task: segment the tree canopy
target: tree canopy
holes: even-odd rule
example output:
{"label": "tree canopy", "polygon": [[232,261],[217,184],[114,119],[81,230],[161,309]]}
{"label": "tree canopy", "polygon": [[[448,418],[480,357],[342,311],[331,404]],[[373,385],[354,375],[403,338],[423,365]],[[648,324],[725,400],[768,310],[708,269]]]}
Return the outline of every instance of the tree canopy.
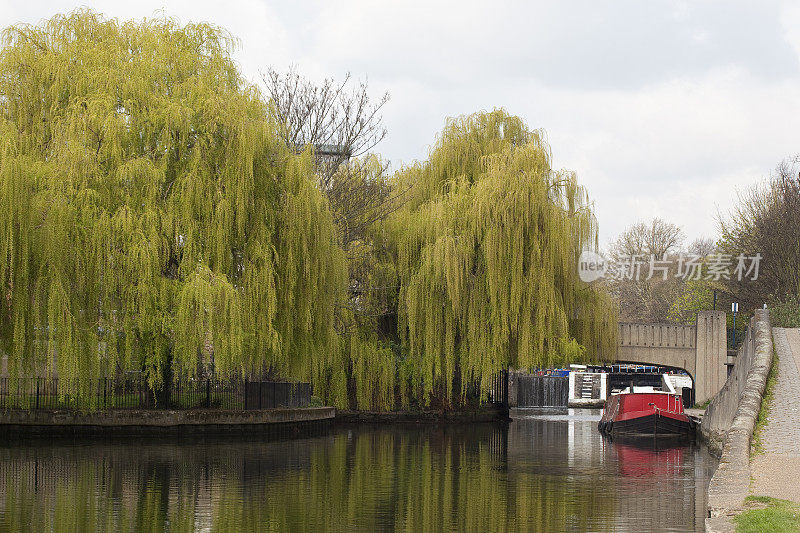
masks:
{"label": "tree canopy", "polygon": [[548,367],[574,360],[597,359],[610,356],[616,343],[615,307],[604,294],[578,279],[577,262],[582,249],[597,249],[596,223],[585,192],[572,172],[552,170],[550,150],[541,131],[530,131],[519,118],[498,110],[450,120],[435,146],[428,161],[405,170],[397,180],[412,182],[410,199],[391,221],[397,252],[397,268],[401,283],[398,307],[401,332],[422,382],[430,389],[440,383],[450,391],[455,374],[461,375],[462,387],[473,379],[484,382],[502,368]]}
{"label": "tree canopy", "polygon": [[470,383],[484,383],[504,367],[540,367],[610,356],[617,341],[614,307],[602,291],[579,280],[576,263],[582,248],[597,249],[595,221],[587,196],[572,172],[554,170],[544,134],[501,110],[449,120],[427,160],[386,177],[379,160],[367,158],[339,171],[350,176],[342,197],[359,199],[368,188],[380,202],[358,204],[358,216],[342,216],[341,201],[332,206],[320,187],[312,146],[299,154],[286,142],[272,103],[242,78],[230,55],[234,41],[224,30],[205,23],[182,26],[166,18],[121,23],[83,10],[35,26],[17,25],[4,31],[0,67],[0,348],[9,357],[9,374],[93,378],[134,370],[146,373],[154,390],[172,377],[268,375],[311,380],[317,392],[334,405],[391,409],[397,398],[458,397]]}
{"label": "tree canopy", "polygon": [[800,155],[782,162],[765,182],[755,185],[741,193],[737,204],[726,217],[720,220],[721,236],[719,246],[721,251],[734,257],[740,254],[750,257],[761,255],[760,266],[757,279],[732,277],[726,283],[729,294],[747,310],[759,308],[768,300],[773,303],[800,299]]}
{"label": "tree canopy", "polygon": [[177,372],[193,375],[210,368],[220,375],[269,370],[304,379],[322,375],[338,344],[331,317],[346,282],[346,266],[327,203],[316,187],[311,154],[294,155],[280,142],[277,125],[255,87],[244,82],[230,56],[233,40],[224,30],[205,23],[180,26],[169,18],[120,23],[87,10],[55,17],[40,26],[17,25],[4,31],[0,65],[0,274],[3,294],[0,330],[12,373],[55,372],[61,377],[89,377],[115,370],[144,369],[155,385],[167,363]]}

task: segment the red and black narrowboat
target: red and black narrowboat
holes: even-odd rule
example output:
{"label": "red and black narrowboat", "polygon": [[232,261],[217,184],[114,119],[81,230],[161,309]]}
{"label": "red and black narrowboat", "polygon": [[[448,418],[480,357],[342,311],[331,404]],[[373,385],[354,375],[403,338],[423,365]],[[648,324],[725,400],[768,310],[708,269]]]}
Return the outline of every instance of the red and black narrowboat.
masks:
{"label": "red and black narrowboat", "polygon": [[602,417],[598,425],[601,432],[611,435],[637,435],[658,436],[693,435],[695,430],[695,423],[684,411],[681,396],[673,393],[653,391],[655,392],[625,392],[611,395],[606,401]]}

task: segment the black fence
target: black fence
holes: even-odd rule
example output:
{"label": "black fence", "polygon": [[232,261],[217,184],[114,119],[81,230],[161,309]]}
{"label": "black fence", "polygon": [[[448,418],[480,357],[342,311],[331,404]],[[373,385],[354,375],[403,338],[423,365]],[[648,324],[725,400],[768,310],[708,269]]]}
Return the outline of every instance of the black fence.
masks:
{"label": "black fence", "polygon": [[508,371],[504,370],[493,375],[490,382],[485,402],[489,404],[501,404],[507,406],[508,404]]}
{"label": "black fence", "polygon": [[239,380],[197,379],[176,380],[154,390],[143,376],[139,375],[113,379],[103,378],[96,380],[66,380],[55,378],[0,378],[0,409],[77,409],[82,410],[105,409],[177,409],[214,408],[235,410],[286,407],[308,407],[311,400],[311,387],[310,383],[270,382]]}
{"label": "black fence", "polygon": [[311,396],[311,387],[309,383],[267,382],[245,382],[244,409],[259,409],[283,407],[303,407],[309,404]]}

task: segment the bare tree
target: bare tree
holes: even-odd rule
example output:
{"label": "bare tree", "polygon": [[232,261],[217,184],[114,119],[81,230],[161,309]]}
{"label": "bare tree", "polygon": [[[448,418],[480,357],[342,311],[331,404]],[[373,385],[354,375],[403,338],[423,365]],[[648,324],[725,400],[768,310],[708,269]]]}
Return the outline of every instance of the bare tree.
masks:
{"label": "bare tree", "polygon": [[[620,318],[624,321],[666,322],[670,320],[670,309],[681,291],[681,281],[675,277],[673,270],[669,272],[665,279],[658,277],[649,278],[646,266],[638,278],[611,279],[607,283],[608,289],[620,302]],[[648,222],[635,223],[622,233],[611,246],[610,254],[619,264],[637,260],[647,263],[652,255],[655,260],[668,259],[679,252],[685,236],[679,226],[655,218]]]}
{"label": "bare tree", "polygon": [[716,242],[710,238],[700,237],[691,242],[687,249],[687,253],[701,257],[706,257],[716,252]]}
{"label": "bare tree", "polygon": [[639,255],[653,255],[658,258],[662,258],[669,253],[677,251],[683,242],[685,237],[680,227],[657,218],[653,218],[649,223],[641,222],[634,224],[621,234],[611,247],[611,253],[616,259]]}
{"label": "bare tree", "polygon": [[352,86],[350,73],[339,83],[328,77],[319,85],[301,76],[292,66],[284,75],[270,67],[262,76],[277,117],[283,128],[281,133],[287,146],[300,151],[311,145],[315,152],[321,188],[326,192],[333,186],[332,179],[340,165],[352,158],[361,156],[368,152],[384,139],[387,133],[380,112],[389,99],[389,93],[384,93],[376,102],[370,99],[367,82],[361,81]]}
{"label": "bare tree", "polygon": [[739,202],[726,219],[720,218],[721,236],[720,251],[735,257],[741,254],[751,257],[761,254],[759,276],[755,281],[748,276],[741,280],[732,277],[727,285],[731,295],[747,309],[759,307],[770,298],[780,300],[800,296],[800,174],[800,155],[781,162],[766,183],[753,187],[739,195]]}
{"label": "bare tree", "polygon": [[378,223],[401,205],[407,189],[400,189],[387,177],[387,165],[376,155],[369,153],[387,135],[380,112],[389,99],[387,92],[376,101],[371,100],[366,82],[352,83],[349,73],[340,83],[328,78],[319,84],[302,77],[293,66],[284,75],[271,68],[262,76],[281,127],[281,135],[289,148],[298,152],[309,148],[313,150],[320,189],[326,195],[339,231],[340,243],[348,257],[349,277],[349,300],[346,307],[356,315],[368,320],[392,312],[390,302],[397,290],[396,276],[388,264],[383,239],[375,236]]}

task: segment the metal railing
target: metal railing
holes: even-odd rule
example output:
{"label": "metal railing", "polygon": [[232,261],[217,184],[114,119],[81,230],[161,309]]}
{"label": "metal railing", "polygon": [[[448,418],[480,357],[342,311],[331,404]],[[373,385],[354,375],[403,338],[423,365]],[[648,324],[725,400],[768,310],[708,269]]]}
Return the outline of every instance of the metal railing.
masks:
{"label": "metal railing", "polygon": [[744,341],[746,337],[747,333],[747,329],[739,329],[727,328],[727,335],[728,349],[735,350],[739,348]]}
{"label": "metal railing", "polygon": [[485,403],[492,404],[508,405],[508,370],[502,370],[492,376],[486,398]]}
{"label": "metal railing", "polygon": [[258,409],[284,407],[301,407],[306,406],[310,403],[311,390],[310,383],[268,382],[245,382],[244,409]]}
{"label": "metal railing", "polygon": [[211,408],[236,410],[287,407],[307,407],[311,400],[311,385],[307,383],[273,382],[240,380],[194,379],[175,380],[167,385],[154,390],[143,376],[135,375],[122,378],[78,379],[67,380],[56,378],[20,378],[0,377],[0,409],[72,409],[83,410],[106,409],[178,409]]}

